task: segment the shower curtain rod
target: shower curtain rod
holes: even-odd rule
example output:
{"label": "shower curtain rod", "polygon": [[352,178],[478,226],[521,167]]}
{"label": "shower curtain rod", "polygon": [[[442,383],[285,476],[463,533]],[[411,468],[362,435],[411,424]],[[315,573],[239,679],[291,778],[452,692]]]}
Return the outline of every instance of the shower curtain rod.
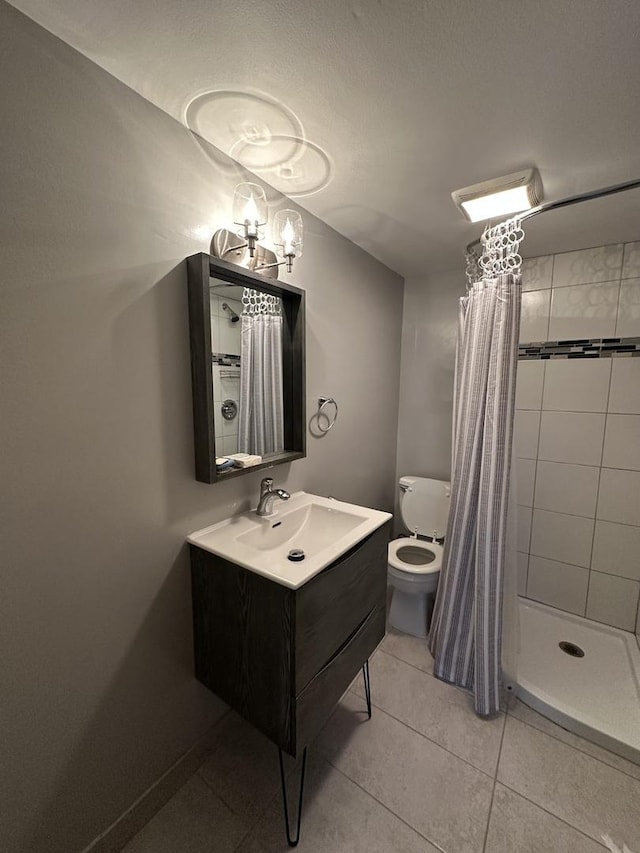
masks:
{"label": "shower curtain rod", "polygon": [[[523,221],[538,214],[576,204],[598,198],[637,188],[640,188],[640,179],[626,182],[572,196],[554,201],[543,203],[520,214],[518,218]],[[474,247],[481,244],[481,239],[477,238],[476,240],[468,244],[466,248],[466,253],[470,253]]]}

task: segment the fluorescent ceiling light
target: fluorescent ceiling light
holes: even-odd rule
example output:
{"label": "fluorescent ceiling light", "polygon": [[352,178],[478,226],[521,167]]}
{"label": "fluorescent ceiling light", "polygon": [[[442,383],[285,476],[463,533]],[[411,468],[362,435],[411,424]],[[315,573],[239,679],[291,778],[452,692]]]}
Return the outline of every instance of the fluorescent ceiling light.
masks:
{"label": "fluorescent ceiling light", "polygon": [[540,204],[542,197],[539,175],[536,169],[531,168],[525,170],[458,190],[452,193],[452,198],[468,220],[472,222],[495,218],[508,214],[525,211]]}

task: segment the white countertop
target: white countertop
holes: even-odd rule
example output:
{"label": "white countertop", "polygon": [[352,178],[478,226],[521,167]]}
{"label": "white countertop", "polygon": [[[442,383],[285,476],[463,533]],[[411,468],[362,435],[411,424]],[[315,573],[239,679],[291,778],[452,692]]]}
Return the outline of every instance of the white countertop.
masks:
{"label": "white countertop", "polygon": [[[274,498],[274,511],[269,517],[257,517],[255,510],[240,514],[190,534],[186,540],[192,544],[290,588],[297,589],[392,517],[389,513],[298,491],[287,502]],[[305,558],[299,562],[293,562],[286,556],[294,549],[304,550]]]}

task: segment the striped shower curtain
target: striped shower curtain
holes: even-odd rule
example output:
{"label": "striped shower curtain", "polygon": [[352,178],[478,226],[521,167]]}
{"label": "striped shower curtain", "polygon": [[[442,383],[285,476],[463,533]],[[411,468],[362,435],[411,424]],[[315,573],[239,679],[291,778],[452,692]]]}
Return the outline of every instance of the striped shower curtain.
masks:
{"label": "striped shower curtain", "polygon": [[264,455],[282,452],[284,447],[283,381],[282,364],[282,315],[278,313],[243,313],[241,320],[240,387],[238,451],[247,453]]}
{"label": "striped shower curtain", "polygon": [[521,295],[520,275],[503,274],[477,282],[460,302],[454,393],[452,488],[444,556],[429,640],[429,645],[435,660],[434,672],[437,677],[473,691],[476,712],[484,716],[497,712],[500,704],[503,572],[505,561]]}

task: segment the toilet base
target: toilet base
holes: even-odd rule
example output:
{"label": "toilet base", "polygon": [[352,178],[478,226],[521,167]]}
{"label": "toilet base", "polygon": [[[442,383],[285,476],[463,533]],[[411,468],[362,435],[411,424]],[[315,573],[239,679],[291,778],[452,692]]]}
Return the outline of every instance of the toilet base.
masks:
{"label": "toilet base", "polygon": [[421,593],[407,593],[395,587],[393,593],[389,615],[389,625],[401,632],[421,638],[427,637],[433,609],[434,598],[433,594]]}

